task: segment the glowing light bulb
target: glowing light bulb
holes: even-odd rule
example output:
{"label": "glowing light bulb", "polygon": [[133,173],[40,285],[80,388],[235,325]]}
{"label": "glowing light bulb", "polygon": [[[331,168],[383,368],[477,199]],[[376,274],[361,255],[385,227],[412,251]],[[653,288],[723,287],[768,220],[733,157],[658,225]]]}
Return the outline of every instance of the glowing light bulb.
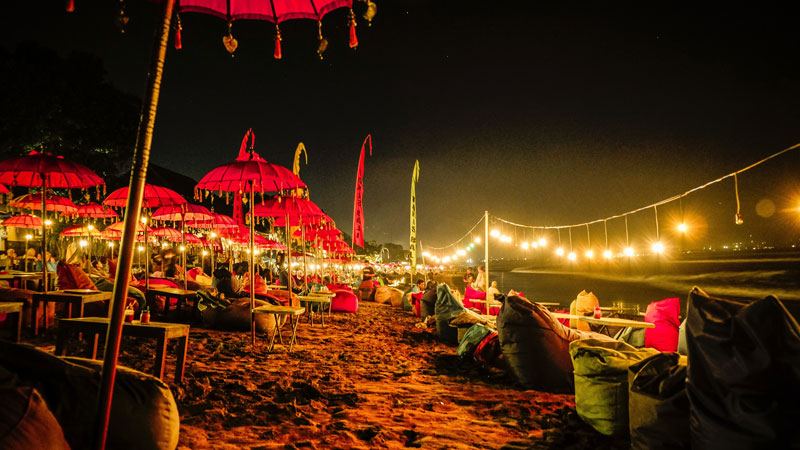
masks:
{"label": "glowing light bulb", "polygon": [[590,249],[585,252],[586,259],[592,259],[594,256],[594,251]]}
{"label": "glowing light bulb", "polygon": [[559,256],[563,256],[564,254],[565,253],[563,248],[560,247],[556,249],[555,253]]}
{"label": "glowing light bulb", "polygon": [[631,247],[626,247],[624,250],[624,255],[630,257],[634,255],[634,249]]}
{"label": "glowing light bulb", "polygon": [[499,237],[500,235],[500,231],[496,229],[492,229],[490,233],[490,236],[495,237]]}
{"label": "glowing light bulb", "polygon": [[539,247],[539,246],[538,242],[535,241],[530,244],[533,249],[535,249]]}
{"label": "glowing light bulb", "polygon": [[542,247],[546,247],[547,243],[547,240],[544,238],[540,238],[538,242],[539,246]]}
{"label": "glowing light bulb", "polygon": [[425,251],[426,252],[422,252],[422,256],[428,258],[431,256],[429,252]]}
{"label": "glowing light bulb", "polygon": [[87,227],[89,231],[90,231],[94,230],[94,226],[91,224],[90,223]]}
{"label": "glowing light bulb", "polygon": [[660,242],[657,242],[652,245],[652,251],[657,254],[659,254],[663,253],[664,249],[664,245]]}
{"label": "glowing light bulb", "polygon": [[51,226],[52,225],[52,221],[50,219],[46,219],[45,221],[45,225],[47,226]]}
{"label": "glowing light bulb", "polygon": [[684,223],[680,223],[677,227],[678,231],[682,233],[685,233],[688,229],[687,225]]}
{"label": "glowing light bulb", "polygon": [[202,256],[207,256],[208,254],[209,253],[205,250],[202,251]]}
{"label": "glowing light bulb", "polygon": [[137,250],[140,252],[144,250],[144,247],[140,245],[141,246],[138,246]]}
{"label": "glowing light bulb", "polygon": [[146,224],[148,221],[147,217],[142,217],[141,219],[141,223],[144,224]]}
{"label": "glowing light bulb", "polygon": [[610,250],[606,249],[603,253],[603,257],[606,259],[611,259],[612,257],[612,253]]}
{"label": "glowing light bulb", "polygon": [[521,244],[521,248],[525,250],[527,250],[529,247],[529,243],[527,242],[522,242]]}
{"label": "glowing light bulb", "polygon": [[28,240],[32,239],[32,235],[30,234],[26,234],[25,237],[26,240]]}
{"label": "glowing light bulb", "polygon": [[114,242],[108,242],[108,246],[112,248],[114,247]]}
{"label": "glowing light bulb", "polygon": [[167,242],[163,242],[161,246],[163,247],[161,248],[166,248],[168,247],[168,243]]}
{"label": "glowing light bulb", "polygon": [[217,234],[215,232],[211,232],[210,235],[211,238],[213,239],[217,237]]}
{"label": "glowing light bulb", "polygon": [[458,255],[456,254],[455,253],[452,257],[452,260],[455,261],[458,259]]}
{"label": "glowing light bulb", "polygon": [[577,258],[576,254],[574,252],[570,252],[568,255],[568,259],[571,261],[575,261]]}
{"label": "glowing light bulb", "polygon": [[79,243],[80,247],[84,247],[88,245],[88,242],[86,240],[83,240],[79,241]]}
{"label": "glowing light bulb", "polygon": [[443,264],[444,262],[445,264],[450,262],[450,257],[444,257],[442,260]]}
{"label": "glowing light bulb", "polygon": [[479,244],[480,244],[481,240],[481,238],[479,237],[475,237],[474,239],[474,243]]}
{"label": "glowing light bulb", "polygon": [[461,249],[457,251],[457,255],[460,256],[464,256],[466,255],[466,251],[462,249]]}

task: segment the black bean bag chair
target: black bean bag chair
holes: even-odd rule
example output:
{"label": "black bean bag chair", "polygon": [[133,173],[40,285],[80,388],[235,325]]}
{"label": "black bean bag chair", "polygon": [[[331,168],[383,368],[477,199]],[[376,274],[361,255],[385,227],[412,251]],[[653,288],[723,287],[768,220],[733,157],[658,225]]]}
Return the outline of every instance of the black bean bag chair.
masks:
{"label": "black bean bag chair", "polygon": [[687,392],[690,404],[690,436],[692,449],[721,449],[800,448],[800,427],[797,423],[800,413],[800,326],[779,300],[773,296],[747,303],[711,297],[696,286],[689,294],[686,333],[688,356]]}
{"label": "black bean bag chair", "polygon": [[[0,341],[0,378],[4,385],[34,388],[39,392],[63,430],[65,439],[73,449],[92,448],[94,413],[96,409],[102,361],[79,358],[60,358],[27,346]],[[118,366],[117,370],[106,449],[158,449],[173,450],[177,447],[180,421],[176,403],[168,387],[160,379],[128,368]]]}
{"label": "black bean bag chair", "polygon": [[463,304],[454,297],[446,284],[442,284],[437,287],[437,298],[434,309],[434,313],[436,317],[436,328],[439,339],[448,344],[453,345],[458,345],[458,329],[449,325],[450,321],[458,316],[465,311]]}
{"label": "black bean bag chair", "polygon": [[0,386],[0,399],[2,399],[2,408],[0,408],[0,448],[6,450],[25,450],[36,449],[59,450],[69,450],[70,448],[64,437],[63,430],[49,409],[39,393],[34,388],[17,386]]}
{"label": "black bean bag chair", "polygon": [[504,299],[497,321],[498,334],[503,356],[511,372],[519,383],[525,388],[558,393],[574,393],[573,366],[569,351],[570,342],[580,339],[592,338],[602,341],[614,341],[609,337],[598,333],[575,330],[567,327],[558,322],[545,307],[518,296],[511,296]]}

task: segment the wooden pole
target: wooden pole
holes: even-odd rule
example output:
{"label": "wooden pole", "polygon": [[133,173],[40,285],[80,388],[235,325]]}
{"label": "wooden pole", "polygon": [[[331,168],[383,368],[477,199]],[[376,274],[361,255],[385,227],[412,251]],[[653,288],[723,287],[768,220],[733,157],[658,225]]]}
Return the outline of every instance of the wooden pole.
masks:
{"label": "wooden pole", "polygon": [[486,286],[485,290],[487,293],[486,303],[487,315],[491,315],[491,309],[489,306],[488,291],[491,284],[489,280],[489,216],[488,211],[485,211],[485,215],[484,219],[485,225],[484,241],[485,253],[485,260],[484,269],[486,282]]}
{"label": "wooden pole", "polygon": [[287,259],[286,257],[287,269],[287,287],[289,295],[289,301],[291,305],[292,285],[291,262],[291,240],[290,227],[289,216],[287,213],[285,217],[286,221],[285,229],[286,233],[286,241],[287,247],[286,251]]}
{"label": "wooden pole", "polygon": [[[250,207],[249,214],[250,218],[249,241],[250,250],[249,259],[249,264],[250,278],[249,282],[250,286],[250,301],[251,313],[250,317],[251,327],[251,342],[254,347],[255,345],[255,326],[254,315],[252,311],[255,307],[255,292],[254,283],[255,276],[254,263],[255,259],[254,238],[254,209],[255,205],[254,194],[254,181],[250,181],[250,199],[249,203]],[[279,326],[276,322],[275,327]]]}
{"label": "wooden pole", "polygon": [[[43,257],[42,274],[42,280],[43,292],[46,294],[48,290],[47,267],[46,263],[44,259],[46,255],[47,242],[46,219],[46,198],[47,188],[46,175],[41,173],[42,183],[41,203],[42,215],[42,253]],[[36,318],[32,319],[36,321]]]}
{"label": "wooden pole", "polygon": [[124,313],[133,256],[136,244],[136,231],[144,190],[160,89],[174,3],[174,0],[163,0],[162,5],[162,21],[154,42],[151,57],[151,66],[148,74],[142,113],[140,117],[129,185],[129,194],[126,205],[125,227],[122,236],[115,283],[110,308],[111,317],[107,334],[94,432],[94,448],[98,450],[105,449],[110,416],[113,391],[122,332]]}

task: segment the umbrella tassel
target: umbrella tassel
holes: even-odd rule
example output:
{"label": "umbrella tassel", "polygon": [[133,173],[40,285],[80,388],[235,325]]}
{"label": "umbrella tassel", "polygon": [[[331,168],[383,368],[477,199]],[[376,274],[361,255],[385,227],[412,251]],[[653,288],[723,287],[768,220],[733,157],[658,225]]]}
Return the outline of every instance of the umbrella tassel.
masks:
{"label": "umbrella tassel", "polygon": [[317,51],[318,55],[321,60],[323,59],[323,54],[326,50],[328,45],[328,40],[323,37],[322,32],[322,22],[318,20],[319,38],[319,43]]}
{"label": "umbrella tassel", "polygon": [[182,43],[181,32],[182,28],[179,14],[176,14],[176,24],[175,29],[174,46],[176,50],[178,50],[182,49]]}
{"label": "umbrella tassel", "polygon": [[281,42],[282,39],[278,25],[276,24],[275,46],[274,51],[274,59],[278,60],[282,59],[282,55]]}
{"label": "umbrella tassel", "polygon": [[74,12],[75,9],[74,0],[68,0],[66,6],[66,12]]}
{"label": "umbrella tassel", "polygon": [[358,46],[358,42],[356,32],[356,22],[354,14],[351,8],[350,11],[350,24],[349,43],[349,47],[354,49]]}

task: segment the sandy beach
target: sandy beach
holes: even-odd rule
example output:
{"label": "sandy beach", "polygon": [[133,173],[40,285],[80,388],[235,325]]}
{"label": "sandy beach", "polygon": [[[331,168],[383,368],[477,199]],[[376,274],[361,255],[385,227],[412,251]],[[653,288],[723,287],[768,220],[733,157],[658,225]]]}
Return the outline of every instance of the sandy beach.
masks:
{"label": "sandy beach", "polygon": [[[479,449],[524,448],[628,448],[628,442],[605,437],[584,424],[575,413],[573,396],[519,390],[502,371],[483,369],[475,363],[459,361],[455,348],[438,342],[432,330],[415,328],[416,318],[386,305],[362,302],[357,315],[334,314],[324,325],[301,322],[298,328],[298,343],[290,354],[278,343],[272,353],[266,353],[267,336],[258,336],[258,351],[251,351],[248,333],[192,328],[186,374],[182,385],[174,385],[174,350],[168,349],[167,381],[178,403],[181,420],[179,449],[361,449],[384,448]],[[153,342],[125,337],[120,363],[146,372],[152,369]],[[37,339],[39,347],[50,347],[52,334]],[[70,353],[75,355],[82,351],[75,344]],[[284,337],[288,337],[288,326],[283,327]]]}

